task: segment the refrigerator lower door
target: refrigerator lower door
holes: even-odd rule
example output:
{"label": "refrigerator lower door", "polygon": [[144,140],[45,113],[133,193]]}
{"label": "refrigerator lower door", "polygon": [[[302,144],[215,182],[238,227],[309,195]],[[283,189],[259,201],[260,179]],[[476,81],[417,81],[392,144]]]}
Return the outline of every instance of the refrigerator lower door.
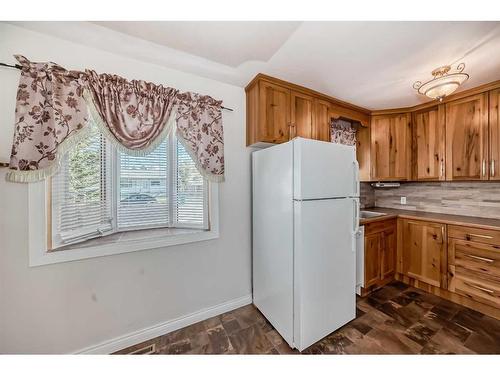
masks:
{"label": "refrigerator lower door", "polygon": [[308,347],[355,318],[356,255],[355,236],[358,229],[358,215],[359,203],[357,198],[298,201],[294,201],[294,346],[302,351]]}

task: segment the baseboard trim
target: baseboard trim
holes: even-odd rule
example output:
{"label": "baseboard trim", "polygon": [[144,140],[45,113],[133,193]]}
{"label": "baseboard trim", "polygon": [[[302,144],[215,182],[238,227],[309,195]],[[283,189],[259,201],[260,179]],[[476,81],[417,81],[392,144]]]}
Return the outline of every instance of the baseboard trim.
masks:
{"label": "baseboard trim", "polygon": [[190,325],[215,316],[252,303],[252,296],[248,295],[225,302],[199,311],[140,330],[91,346],[75,352],[72,354],[109,354],[128,347],[151,339]]}

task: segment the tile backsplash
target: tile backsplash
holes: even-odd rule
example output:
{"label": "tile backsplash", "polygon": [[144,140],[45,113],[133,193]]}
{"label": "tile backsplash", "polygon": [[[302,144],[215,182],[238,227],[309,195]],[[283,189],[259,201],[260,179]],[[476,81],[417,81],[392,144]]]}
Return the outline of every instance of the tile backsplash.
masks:
{"label": "tile backsplash", "polygon": [[360,184],[360,206],[361,208],[374,207],[375,205],[375,191],[376,190],[371,187],[370,183],[362,182]]}
{"label": "tile backsplash", "polygon": [[[400,188],[388,189],[374,189],[367,183],[361,183],[361,207],[381,207],[412,210],[471,216],[483,217],[500,219],[500,182],[418,182],[413,183],[402,183]],[[406,197],[407,204],[403,206],[400,202],[401,197]]]}

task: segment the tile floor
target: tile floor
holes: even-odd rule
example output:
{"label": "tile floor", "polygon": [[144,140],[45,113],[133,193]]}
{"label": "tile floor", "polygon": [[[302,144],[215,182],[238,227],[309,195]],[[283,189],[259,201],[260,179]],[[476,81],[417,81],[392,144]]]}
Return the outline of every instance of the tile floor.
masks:
{"label": "tile floor", "polygon": [[[500,321],[399,282],[394,282],[364,298],[357,298],[357,318],[305,350],[305,354],[447,354],[500,353]],[[243,307],[120,351],[115,354],[125,354],[155,343],[155,354],[297,354],[297,350],[291,350],[278,333],[252,304]]]}

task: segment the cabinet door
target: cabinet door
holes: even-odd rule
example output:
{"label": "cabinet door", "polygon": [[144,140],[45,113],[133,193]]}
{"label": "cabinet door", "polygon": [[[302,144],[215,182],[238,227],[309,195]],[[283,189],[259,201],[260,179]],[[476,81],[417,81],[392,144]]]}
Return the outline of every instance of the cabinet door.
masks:
{"label": "cabinet door", "polygon": [[396,233],[396,227],[383,231],[382,233],[381,260],[380,259],[381,267],[381,278],[384,279],[391,276],[395,273],[396,263],[396,250],[397,252],[396,243],[397,236]]}
{"label": "cabinet door", "polygon": [[373,285],[378,283],[380,279],[380,260],[381,238],[382,237],[381,233],[374,233],[376,234],[365,235],[365,278],[364,288],[367,288]]}
{"label": "cabinet door", "polygon": [[489,169],[490,173],[490,180],[500,180],[500,167],[499,169],[500,161],[500,89],[497,89],[489,92],[489,137],[490,155],[489,159],[490,163]]}
{"label": "cabinet door", "polygon": [[413,177],[417,180],[445,180],[445,109],[443,104],[435,107],[414,113],[412,122],[413,154]]}
{"label": "cabinet door", "polygon": [[489,175],[488,166],[488,110],[487,106],[488,100],[488,93],[476,95],[455,101],[446,104],[446,176],[448,180],[487,180]]}
{"label": "cabinet door", "polygon": [[409,220],[403,220],[402,268],[403,273],[407,276],[437,287],[446,288],[447,266],[445,239],[445,225],[441,224],[421,221]]}
{"label": "cabinet door", "polygon": [[371,181],[370,148],[370,127],[360,126],[356,133],[356,154],[357,160],[359,164],[359,177],[361,182]]}
{"label": "cabinet door", "polygon": [[267,82],[263,81],[259,83],[259,108],[258,139],[260,142],[279,143],[285,142],[289,140],[290,136],[290,90],[280,86]]}
{"label": "cabinet door", "polygon": [[322,100],[317,99],[314,103],[314,109],[315,117],[314,121],[313,126],[312,138],[323,141],[330,142],[331,140],[331,132],[330,127],[331,117],[330,113],[331,105],[329,102]]}
{"label": "cabinet door", "polygon": [[291,91],[291,115],[292,129],[293,127],[291,138],[297,137],[308,138],[312,138],[312,134],[314,118],[313,112],[314,102],[314,97],[297,92]]}
{"label": "cabinet door", "polygon": [[409,180],[410,171],[410,159],[411,155],[410,136],[410,114],[402,114],[373,116],[371,124],[371,146],[372,180]]}

